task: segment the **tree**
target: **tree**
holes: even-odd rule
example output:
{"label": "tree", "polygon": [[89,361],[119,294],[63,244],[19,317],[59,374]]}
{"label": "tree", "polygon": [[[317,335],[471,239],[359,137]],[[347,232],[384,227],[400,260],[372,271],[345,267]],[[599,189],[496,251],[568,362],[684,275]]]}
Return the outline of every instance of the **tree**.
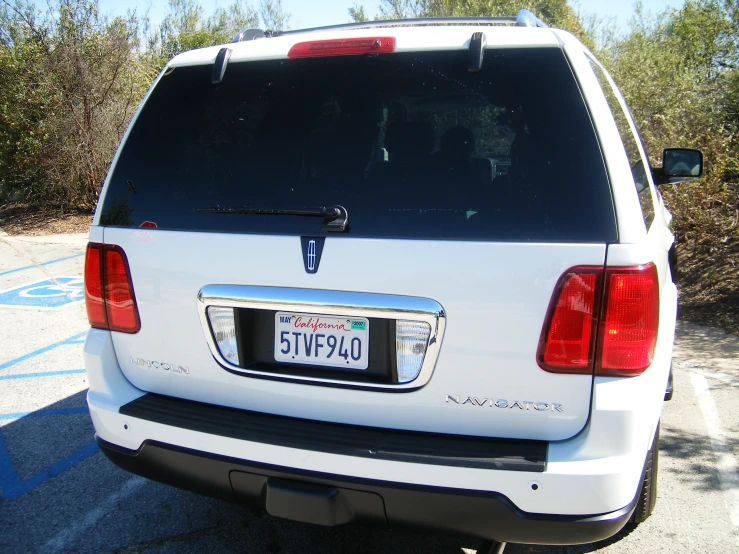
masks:
{"label": "tree", "polygon": [[50,137],[47,132],[46,115],[54,106],[54,98],[38,84],[43,76],[41,68],[48,52],[47,31],[37,19],[31,5],[17,1],[15,4],[4,3],[0,8],[0,198],[22,199],[30,194],[29,188],[34,183],[43,182],[44,176],[38,159]]}
{"label": "tree", "polygon": [[206,18],[204,10],[198,0],[169,0],[169,11],[161,24],[149,38],[147,53],[153,64],[160,68],[170,59],[180,52],[203,47],[230,42],[242,30],[261,27],[266,30],[277,31],[288,29],[290,17],[282,8],[281,0],[261,0],[257,10],[242,0],[235,0],[225,7],[217,7],[211,15]]}
{"label": "tree", "polygon": [[0,117],[0,168],[5,194],[34,201],[93,207],[112,156],[138,103],[153,75],[136,57],[141,21],[133,14],[126,18],[109,18],[100,14],[97,0],[60,0],[39,14],[32,2],[18,0],[13,4],[4,0],[2,27],[5,31],[0,56],[0,90],[4,99]]}
{"label": "tree", "polygon": [[260,18],[265,29],[273,31],[278,31],[287,30],[289,27],[290,16],[284,12],[281,0],[261,0],[259,11]]}
{"label": "tree", "polygon": [[[391,19],[425,17],[498,16],[515,16],[521,8],[528,9],[537,15],[547,24],[571,31],[589,46],[593,46],[592,41],[585,30],[578,15],[566,0],[406,0],[381,0],[377,19]],[[363,4],[349,9],[350,16],[356,21],[362,21],[356,17],[366,17]]]}
{"label": "tree", "polygon": [[356,4],[354,6],[349,8],[348,11],[351,18],[354,22],[364,22],[369,21],[369,17],[366,14],[364,6]]}
{"label": "tree", "polygon": [[706,149],[710,157],[709,180],[720,181],[725,171],[733,166],[734,153],[732,147],[736,131],[735,126],[726,110],[729,100],[728,93],[736,69],[729,68],[739,52],[731,36],[732,21],[729,14],[718,0],[688,0],[681,10],[664,12],[655,18],[647,17],[638,5],[628,36],[615,43],[609,51],[598,52],[608,66],[635,114],[650,151],[657,152],[663,147],[676,144]]}
{"label": "tree", "polygon": [[738,140],[737,117],[739,77],[736,72],[739,47],[737,39],[737,3],[723,0],[687,0],[679,10],[666,10],[654,17],[646,15],[639,4],[627,35],[598,54],[610,70],[632,109],[648,150],[652,155],[652,165],[659,166],[662,148],[673,146],[699,148],[705,153],[706,177],[696,182],[661,187],[660,191],[674,217],[673,226],[679,240],[681,307],[683,316],[713,323],[731,321],[726,314],[733,310],[735,321],[739,321],[739,281],[735,280],[739,231]]}
{"label": "tree", "polygon": [[216,44],[230,42],[240,30],[259,27],[259,15],[256,10],[241,0],[235,0],[227,7],[218,7],[212,15],[206,18],[202,6],[195,0],[169,0],[169,11],[159,27],[149,39],[149,52],[154,58],[156,64],[160,67],[177,54],[184,51]]}

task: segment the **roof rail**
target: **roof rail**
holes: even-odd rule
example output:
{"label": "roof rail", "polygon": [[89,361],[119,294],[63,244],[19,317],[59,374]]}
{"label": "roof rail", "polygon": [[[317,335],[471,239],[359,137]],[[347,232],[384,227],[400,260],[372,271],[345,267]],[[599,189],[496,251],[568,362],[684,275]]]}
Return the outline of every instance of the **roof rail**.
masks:
{"label": "roof rail", "polygon": [[271,36],[271,31],[266,31],[261,29],[255,28],[250,29],[246,29],[239,32],[234,38],[232,42],[236,43],[237,42],[248,41]]}
{"label": "roof rail", "polygon": [[530,11],[526,9],[521,9],[518,13],[515,20],[517,26],[536,27],[542,27],[546,28],[549,26],[545,23]]}
{"label": "roof rail", "polygon": [[283,31],[275,31],[255,29],[249,29],[241,32],[235,37],[233,42],[246,41],[266,37],[308,32],[330,30],[349,30],[404,26],[432,26],[455,25],[510,25],[530,27],[549,27],[529,10],[521,9],[516,16],[490,17],[435,17],[380,20],[324,26],[302,29]]}
{"label": "roof rail", "polygon": [[515,24],[517,20],[513,17],[431,17],[427,18],[413,18],[380,20],[376,20],[363,22],[342,24],[295,30],[285,31],[274,33],[280,35],[307,32],[329,30],[347,30],[377,28],[403,26],[431,26],[454,25],[486,25]]}

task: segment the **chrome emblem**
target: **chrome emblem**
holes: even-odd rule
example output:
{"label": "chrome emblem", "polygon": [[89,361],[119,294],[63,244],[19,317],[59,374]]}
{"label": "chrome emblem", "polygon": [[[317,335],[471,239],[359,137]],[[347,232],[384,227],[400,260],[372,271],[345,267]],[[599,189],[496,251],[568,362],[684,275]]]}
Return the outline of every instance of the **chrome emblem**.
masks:
{"label": "chrome emblem", "polygon": [[305,271],[310,274],[314,274],[318,271],[322,253],[325,241],[325,237],[301,237],[302,254]]}
{"label": "chrome emblem", "polygon": [[557,403],[539,402],[516,400],[511,401],[504,399],[481,398],[468,396],[464,397],[457,395],[451,395],[447,394],[444,402],[459,405],[483,406],[496,407],[502,409],[532,410],[540,412],[544,412],[551,411],[560,413],[564,411],[563,406]]}
{"label": "chrome emblem", "polygon": [[144,359],[140,358],[135,358],[129,355],[129,359],[131,364],[149,369],[155,369],[167,371],[173,373],[186,374],[190,373],[189,367],[176,364]]}
{"label": "chrome emblem", "polygon": [[315,270],[316,254],[316,241],[312,239],[308,241],[307,256],[307,264],[309,272]]}

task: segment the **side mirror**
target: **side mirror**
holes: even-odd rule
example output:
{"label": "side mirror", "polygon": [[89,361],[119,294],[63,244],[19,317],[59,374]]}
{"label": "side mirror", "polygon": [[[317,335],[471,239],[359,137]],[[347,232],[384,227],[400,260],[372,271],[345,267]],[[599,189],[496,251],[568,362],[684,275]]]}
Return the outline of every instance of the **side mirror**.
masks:
{"label": "side mirror", "polygon": [[703,174],[703,153],[699,150],[691,149],[669,148],[663,150],[663,158],[662,173],[665,178],[677,177],[698,178]]}

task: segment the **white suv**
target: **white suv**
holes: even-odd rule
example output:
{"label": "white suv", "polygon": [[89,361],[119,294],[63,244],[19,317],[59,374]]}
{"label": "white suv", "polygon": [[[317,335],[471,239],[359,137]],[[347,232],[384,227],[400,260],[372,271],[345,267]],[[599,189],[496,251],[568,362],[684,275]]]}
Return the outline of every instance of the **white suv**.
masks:
{"label": "white suv", "polygon": [[667,169],[652,170],[630,114],[606,70],[577,39],[523,11],[515,18],[382,21],[282,33],[246,32],[234,43],[179,54],[162,71],[135,117],[112,164],[91,230],[85,268],[87,313],[92,326],[85,345],[89,406],[101,449],[117,465],[151,479],[260,508],[275,516],[325,525],[359,522],[456,532],[502,543],[576,544],[603,539],[648,516],[655,502],[658,427],[670,370],[677,303],[669,219],[654,182],[701,174],[700,151],[666,150]]}

